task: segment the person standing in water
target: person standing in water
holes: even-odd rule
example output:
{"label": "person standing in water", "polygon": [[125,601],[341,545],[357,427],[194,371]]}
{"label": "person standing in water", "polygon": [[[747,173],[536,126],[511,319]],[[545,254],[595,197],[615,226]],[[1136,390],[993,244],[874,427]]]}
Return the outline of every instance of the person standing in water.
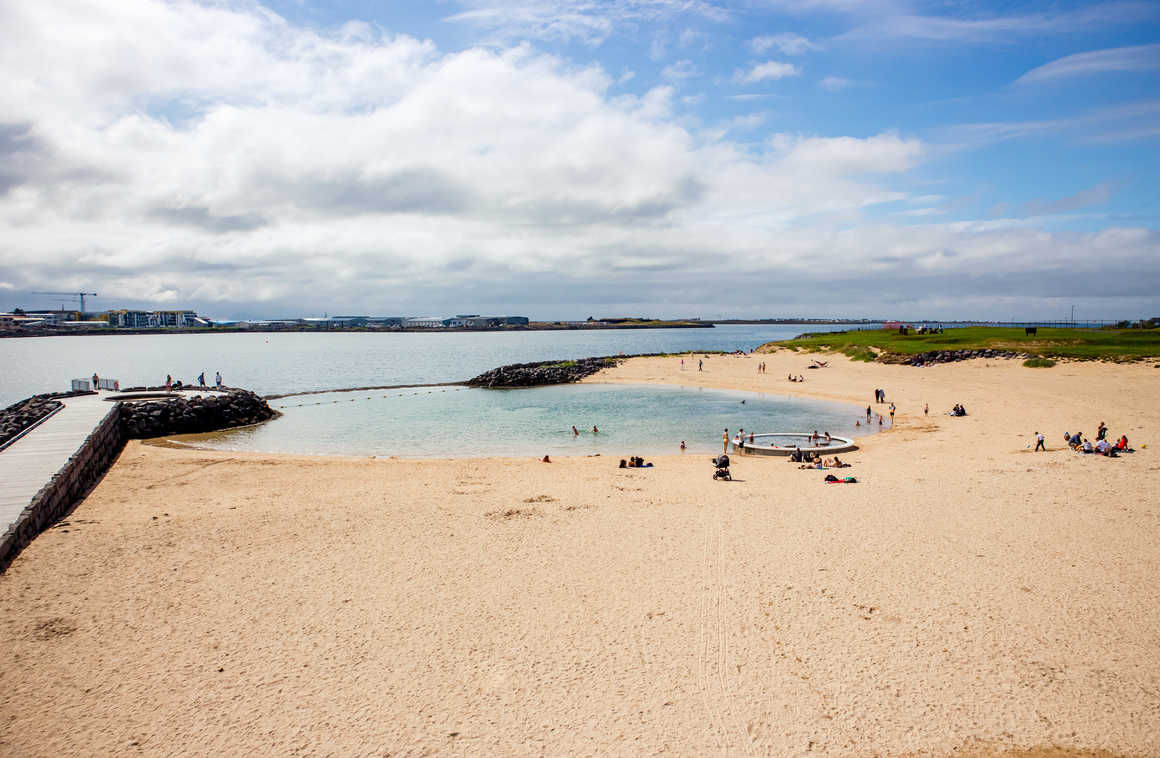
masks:
{"label": "person standing in water", "polygon": [[729,437],[728,429],[725,427],[723,435],[723,453],[728,453]]}

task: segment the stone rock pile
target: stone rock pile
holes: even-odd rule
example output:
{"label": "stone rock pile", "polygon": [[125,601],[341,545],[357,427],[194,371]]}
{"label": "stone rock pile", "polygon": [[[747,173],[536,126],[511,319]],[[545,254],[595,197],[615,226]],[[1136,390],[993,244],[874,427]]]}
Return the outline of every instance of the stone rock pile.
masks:
{"label": "stone rock pile", "polygon": [[467,381],[467,386],[491,388],[516,388],[576,382],[602,369],[616,365],[616,359],[609,357],[594,357],[565,362],[553,361],[507,365],[486,372]]}
{"label": "stone rock pile", "polygon": [[886,363],[908,364],[915,366],[938,363],[948,363],[979,358],[996,359],[1026,359],[1032,356],[1027,354],[1004,350],[988,349],[962,349],[960,350],[946,350],[930,351],[913,355],[891,354],[880,355],[878,361]]}
{"label": "stone rock pile", "polygon": [[250,391],[238,389],[223,396],[197,396],[189,398],[179,395],[161,399],[121,403],[121,422],[127,438],[146,438],[174,434],[199,433],[252,424],[267,420],[276,415],[263,398]]}
{"label": "stone rock pile", "polygon": [[63,404],[51,394],[42,394],[33,396],[9,406],[0,412],[0,446],[5,443],[46,416]]}

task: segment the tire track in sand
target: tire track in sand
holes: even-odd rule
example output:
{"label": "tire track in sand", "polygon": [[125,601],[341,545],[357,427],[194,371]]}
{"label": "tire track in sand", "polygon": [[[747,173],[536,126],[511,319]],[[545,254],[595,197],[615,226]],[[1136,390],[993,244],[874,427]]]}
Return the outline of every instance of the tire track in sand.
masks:
{"label": "tire track in sand", "polygon": [[746,756],[753,756],[751,737],[737,718],[727,676],[728,654],[727,612],[725,586],[726,567],[722,526],[719,516],[706,508],[702,511],[703,533],[701,595],[698,635],[698,685],[708,724],[716,742],[718,753],[729,756],[734,742],[739,740]]}

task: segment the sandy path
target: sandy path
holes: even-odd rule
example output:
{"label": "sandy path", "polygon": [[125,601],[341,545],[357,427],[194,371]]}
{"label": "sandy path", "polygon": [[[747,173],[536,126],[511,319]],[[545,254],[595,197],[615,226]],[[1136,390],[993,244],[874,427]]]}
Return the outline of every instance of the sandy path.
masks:
{"label": "sandy path", "polygon": [[[737,460],[733,483],[714,482],[705,455],[660,457],[654,470],[617,470],[612,459],[420,461],[325,459],[175,450],[132,443],[96,491],[63,524],[39,537],[0,578],[0,755],[793,755],[934,755],[1052,745],[1124,755],[1160,755],[1160,504],[1153,447],[1115,461],[1060,450],[1063,430],[1092,432],[1100,419],[1140,446],[1159,428],[1160,369],[1071,364],[1044,371],[982,362],[922,369],[833,362],[828,370],[806,371],[803,356],[779,355],[711,359],[700,374],[674,359],[635,359],[598,380],[684,382],[849,400],[863,410],[876,385],[900,406],[897,425],[850,456],[858,485],[825,485],[821,475],[771,460]],[[1041,426],[1051,450],[1033,455],[1025,444]],[[953,420],[937,412],[962,401],[972,415]],[[790,370],[808,376],[801,386],[784,382]]]}

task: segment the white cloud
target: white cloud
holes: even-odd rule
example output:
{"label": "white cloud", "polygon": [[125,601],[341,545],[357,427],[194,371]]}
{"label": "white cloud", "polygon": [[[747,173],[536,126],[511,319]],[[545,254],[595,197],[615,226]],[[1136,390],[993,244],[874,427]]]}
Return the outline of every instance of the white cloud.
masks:
{"label": "white cloud", "polygon": [[[856,271],[872,278],[847,287],[848,295],[875,289],[879,273],[893,287],[906,287],[915,266],[944,275],[981,270],[1018,274],[1058,263],[1034,284],[1106,281],[1128,297],[1139,286],[1160,290],[1155,276],[1119,262],[1155,260],[1158,233],[1131,229],[1088,235],[1053,235],[1038,229],[870,224],[874,206],[907,198],[907,175],[930,151],[922,141],[890,133],[864,137],[780,136],[768,143],[749,144],[691,132],[673,116],[674,87],[662,85],[640,95],[611,94],[613,77],[600,67],[575,65],[524,46],[441,51],[431,43],[355,25],[328,32],[291,24],[259,6],[140,0],[9,4],[0,9],[0,236],[0,279],[14,291],[81,288],[148,301],[205,307],[221,315],[290,314],[335,309],[380,313],[452,310],[464,296],[508,310],[575,303],[576,292],[600,292],[611,301],[663,303],[674,290],[689,293],[683,302],[712,304],[728,288],[793,299],[806,292],[821,254],[835,264],[824,273],[833,292],[833,271]],[[609,278],[627,260],[648,275]],[[706,260],[729,259],[727,270],[706,275]],[[756,113],[729,125],[739,129],[759,127]]]}
{"label": "white cloud", "polygon": [[525,39],[574,40],[593,45],[600,45],[620,27],[649,23],[667,24],[682,17],[693,17],[722,22],[730,17],[724,4],[702,0],[456,0],[465,10],[447,17],[447,21],[468,23],[490,31],[500,40]]}
{"label": "white cloud", "polygon": [[795,65],[776,61],[769,61],[764,63],[756,64],[748,71],[735,73],[735,79],[747,83],[755,83],[770,80],[777,80],[787,77],[799,75],[800,71]]}
{"label": "white cloud", "polygon": [[701,74],[691,60],[680,60],[663,68],[661,72],[661,78],[671,81],[681,81],[699,76]]}
{"label": "white cloud", "polygon": [[683,48],[690,46],[705,37],[704,33],[694,28],[688,27],[681,32],[678,38],[678,45]]}
{"label": "white cloud", "polygon": [[917,139],[904,139],[893,133],[884,133],[868,138],[838,137],[834,138],[804,137],[783,134],[775,135],[771,140],[773,147],[781,153],[785,164],[804,167],[809,166],[812,170],[842,174],[879,174],[904,172],[916,165],[926,151],[925,145]]}
{"label": "white cloud", "polygon": [[1160,44],[1147,45],[1100,50],[1069,55],[1033,69],[1018,78],[1014,84],[1032,84],[1097,73],[1129,71],[1147,71],[1160,69]]}
{"label": "white cloud", "polygon": [[750,40],[748,45],[756,54],[763,54],[772,48],[776,48],[785,55],[800,55],[807,52],[821,49],[819,45],[800,35],[793,33],[783,33],[777,35],[759,36]]}
{"label": "white cloud", "polygon": [[849,9],[862,14],[867,19],[864,23],[842,37],[881,40],[904,38],[932,41],[975,43],[999,41],[1039,34],[1067,34],[1087,32],[1094,28],[1129,24],[1156,17],[1158,12],[1155,3],[1129,1],[1109,2],[1055,12],[1049,11],[1016,15],[983,15],[972,18],[921,15],[910,12],[906,4],[887,2],[876,4],[879,9],[873,13],[871,4]]}
{"label": "white cloud", "polygon": [[849,79],[835,76],[824,77],[819,83],[819,86],[831,92],[837,92],[846,89],[854,83]]}

